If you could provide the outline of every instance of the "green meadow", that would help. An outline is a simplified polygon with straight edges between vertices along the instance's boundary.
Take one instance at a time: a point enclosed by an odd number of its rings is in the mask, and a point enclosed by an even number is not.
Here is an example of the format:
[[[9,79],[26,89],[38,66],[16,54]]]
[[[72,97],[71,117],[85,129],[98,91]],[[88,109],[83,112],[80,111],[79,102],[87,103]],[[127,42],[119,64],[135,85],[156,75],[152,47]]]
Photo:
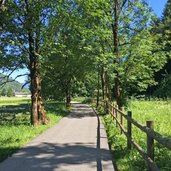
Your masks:
[[[0,101],[0,161],[2,161],[5,159],[18,149],[23,146],[37,136],[50,127],[51,127],[59,121],[67,112],[66,108],[64,103],[60,103],[55,101],[49,101],[45,103],[46,111],[47,109],[48,116],[50,119],[50,124],[48,125],[42,125],[35,127],[31,126],[30,121],[30,99],[28,98],[8,98],[6,97],[2,98],[1,96]]]
[[[137,100],[131,100],[126,111],[132,111],[132,117],[140,123],[146,126],[146,121],[150,120],[154,121],[154,130],[163,135],[171,138],[171,101],[159,101],[151,100],[153,101]],[[147,165],[138,152],[138,151],[133,148],[131,151],[127,150],[127,141],[125,135],[120,135],[120,129],[116,127],[115,122],[111,119],[110,115],[104,115],[103,119],[105,123],[107,132],[113,155],[114,160],[120,171],[143,171],[147,170]],[[163,171],[171,171],[171,151],[170,151],[157,142],[155,142],[155,161],[159,168]],[[137,128],[138,127],[133,126],[132,131],[133,138],[146,152],[146,134]],[[127,124],[125,120],[125,129]]]

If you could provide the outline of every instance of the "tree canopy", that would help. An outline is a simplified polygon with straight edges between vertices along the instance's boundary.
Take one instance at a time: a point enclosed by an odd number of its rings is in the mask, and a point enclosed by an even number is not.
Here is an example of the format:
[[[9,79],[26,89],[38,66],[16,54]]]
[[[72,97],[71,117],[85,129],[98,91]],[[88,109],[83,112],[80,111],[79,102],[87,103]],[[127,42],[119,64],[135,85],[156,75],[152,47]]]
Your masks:
[[[0,63],[0,67],[3,72],[9,70],[12,72],[20,68],[27,68],[30,72],[28,76],[30,81],[32,97],[31,122],[34,126],[41,123],[48,123],[48,118],[44,109],[42,97],[45,99],[65,99],[67,106],[70,106],[71,97],[80,95],[97,97],[97,103],[100,95],[104,99],[108,100],[115,99],[120,107],[124,105],[126,99],[130,96],[139,94],[146,91],[149,86],[155,85],[157,81],[155,78],[156,73],[166,65],[170,56],[170,0],[168,1],[161,20],[156,18],[145,0],[137,0],[133,1],[127,0],[91,0],[87,1],[81,0],[48,0],[50,1],[28,0],[21,1],[15,0],[11,1],[3,1],[0,10],[0,16],[2,16],[0,37],[1,41],[0,46],[0,55],[1,59]]]

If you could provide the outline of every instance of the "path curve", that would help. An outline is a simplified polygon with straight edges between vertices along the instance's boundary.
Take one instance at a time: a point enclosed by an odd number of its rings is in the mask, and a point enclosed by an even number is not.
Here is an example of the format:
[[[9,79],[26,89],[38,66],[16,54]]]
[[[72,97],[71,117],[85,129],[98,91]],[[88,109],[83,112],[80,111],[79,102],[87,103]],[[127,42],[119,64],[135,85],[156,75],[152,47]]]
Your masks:
[[[69,115],[63,118],[58,124],[53,127],[49,129],[29,143],[24,147],[7,159],[0,164],[0,171],[114,171],[111,154],[108,146],[106,133],[103,125],[101,121],[92,108],[87,105],[79,103],[73,103],[73,112]]]

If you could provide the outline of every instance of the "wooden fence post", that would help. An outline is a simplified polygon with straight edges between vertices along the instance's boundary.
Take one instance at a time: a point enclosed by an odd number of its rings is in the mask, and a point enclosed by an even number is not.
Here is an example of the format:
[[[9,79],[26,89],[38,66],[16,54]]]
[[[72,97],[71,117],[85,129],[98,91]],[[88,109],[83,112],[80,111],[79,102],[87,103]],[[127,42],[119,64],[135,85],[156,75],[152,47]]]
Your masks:
[[[115,109],[116,107],[115,112],[115,116],[117,120],[118,118],[118,113],[117,108],[118,110],[118,105],[115,105]],[[116,127],[118,127],[118,124],[116,120]]]
[[[122,114],[120,114],[120,121],[122,126],[124,127],[124,122]],[[124,114],[124,107],[122,107],[121,110]],[[121,130],[121,135],[123,132],[121,128]]]
[[[154,162],[154,139],[152,138],[147,134],[147,154]],[[154,128],[154,124],[153,121],[147,121],[146,124],[148,128],[153,129]],[[148,170],[151,171],[152,170],[150,166],[148,164]]]
[[[127,137],[127,148],[130,149],[131,149],[131,145],[132,133],[132,125],[130,121],[128,119],[127,122],[127,133],[129,137],[128,139]],[[132,112],[130,111],[129,110],[127,114],[128,116],[128,117],[132,118]]]

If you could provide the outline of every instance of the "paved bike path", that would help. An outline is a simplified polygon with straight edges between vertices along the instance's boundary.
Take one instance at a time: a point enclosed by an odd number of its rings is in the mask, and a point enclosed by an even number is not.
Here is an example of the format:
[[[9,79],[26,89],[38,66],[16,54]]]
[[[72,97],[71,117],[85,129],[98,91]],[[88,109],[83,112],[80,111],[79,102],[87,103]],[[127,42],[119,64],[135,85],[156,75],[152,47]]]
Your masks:
[[[0,164],[0,171],[113,171],[114,169],[110,152],[107,141],[106,133],[104,127],[99,118],[95,113],[92,108],[87,105],[78,103],[73,103],[73,112],[69,115],[63,118],[59,123],[42,134],[29,143],[24,147],[7,159]]]

